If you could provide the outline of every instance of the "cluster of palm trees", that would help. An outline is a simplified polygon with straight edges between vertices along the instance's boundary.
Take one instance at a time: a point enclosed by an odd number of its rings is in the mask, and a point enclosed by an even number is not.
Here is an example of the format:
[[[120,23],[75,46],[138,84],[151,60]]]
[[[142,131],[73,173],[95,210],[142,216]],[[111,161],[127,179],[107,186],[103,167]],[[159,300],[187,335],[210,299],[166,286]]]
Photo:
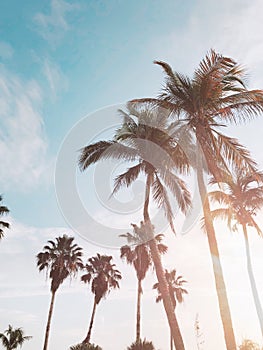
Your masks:
[[[85,338],[80,345],[84,347],[90,345],[91,332],[94,320],[96,308],[100,302],[112,289],[119,288],[119,281],[122,278],[120,273],[112,262],[112,256],[96,254],[96,256],[89,258],[86,264],[83,264],[82,257],[82,248],[77,245],[74,241],[74,237],[70,237],[64,234],[64,235],[56,238],[55,241],[49,240],[47,245],[45,245],[42,252],[38,253],[37,258],[37,264],[39,271],[45,270],[49,272],[49,277],[51,281],[50,289],[51,293],[51,299],[46,328],[43,350],[47,350],[52,315],[54,306],[55,296],[58,289],[67,278],[76,276],[77,272],[81,270],[85,270],[85,274],[80,278],[83,282],[91,284],[91,291],[94,295],[94,300],[92,314],[87,334]]]
[[[238,140],[223,133],[224,128],[233,123],[245,122],[263,113],[263,90],[248,90],[244,82],[244,69],[232,59],[221,55],[211,50],[200,63],[191,78],[175,71],[165,62],[158,61],[154,62],[164,70],[165,80],[162,92],[158,97],[137,99],[127,102],[127,111],[119,111],[123,120],[121,127],[117,129],[112,140],[96,142],[83,148],[79,158],[79,167],[83,171],[99,161],[110,159],[126,161],[129,165],[126,171],[115,178],[113,193],[117,193],[122,187],[127,187],[143,175],[145,179],[145,193],[141,224],[132,224],[133,232],[122,235],[128,243],[121,247],[120,256],[135,269],[138,284],[137,291],[136,340],[128,349],[153,349],[153,344],[141,339],[141,315],[140,310],[143,280],[152,264],[158,281],[152,286],[157,292],[156,302],[162,301],[171,333],[171,349],[185,350],[185,345],[175,311],[177,303],[181,303],[187,291],[184,287],[186,281],[173,270],[165,270],[162,263],[162,256],[169,248],[162,243],[163,235],[157,234],[151,218],[150,203],[154,204],[164,212],[172,232],[176,231],[174,221],[176,211],[175,205],[185,214],[189,213],[195,205],[187,186],[186,177],[193,171],[196,177],[203,210],[203,226],[206,231],[215,281],[218,303],[227,350],[236,350],[237,346],[232,321],[224,277],[214,224],[214,220],[218,218],[226,220],[230,230],[241,228],[244,237],[248,274],[261,330],[263,336],[263,312],[253,273],[248,235],[248,229],[253,228],[261,236],[262,232],[255,219],[255,215],[263,205],[263,175],[247,149]],[[81,278],[82,282],[89,283],[94,297],[92,313],[87,333],[83,341],[70,349],[96,349],[90,342],[96,309],[101,300],[113,289],[119,288],[119,282],[123,276],[112,261],[112,256],[98,254],[88,259],[85,265],[82,260],[83,253],[81,248],[74,242],[74,238],[64,235],[48,242],[37,256],[37,265],[40,271],[47,270],[51,281],[51,299],[46,328],[43,350],[47,350],[51,321],[56,293],[66,278],[75,276],[81,270],[85,271]],[[8,223],[0,221],[0,235],[4,234],[2,228],[8,227]],[[0,206],[0,215],[9,212],[6,207]]]
[[[123,119],[122,125],[116,132],[113,139],[109,141],[100,141],[82,148],[79,164],[83,171],[93,164],[110,158],[131,163],[128,169],[115,178],[114,194],[122,187],[128,187],[141,175],[145,175],[145,198],[139,235],[143,241],[147,243],[155,269],[160,292],[176,350],[184,350],[185,346],[176,317],[158,247],[149,211],[149,204],[151,200],[159,207],[163,209],[172,230],[175,231],[173,220],[175,211],[172,209],[169,194],[174,198],[181,211],[185,214],[191,207],[191,197],[186,184],[181,175],[188,174],[192,168],[196,174],[198,186],[203,208],[203,225],[207,234],[216,287],[219,308],[227,350],[236,350],[237,346],[232,321],[219,250],[213,221],[216,216],[227,218],[230,226],[233,220],[243,228],[246,246],[249,276],[260,323],[262,328],[262,312],[251,265],[247,234],[247,226],[253,226],[260,235],[262,233],[253,218],[259,208],[263,206],[262,188],[263,176],[249,152],[238,140],[223,133],[224,128],[228,125],[247,121],[263,113],[263,90],[248,90],[244,82],[244,69],[233,60],[211,50],[200,63],[191,78],[175,71],[165,62],[158,61],[154,62],[164,70],[165,80],[162,92],[157,98],[148,98],[134,99],[127,104],[127,111],[120,111]],[[209,195],[209,186],[218,186],[219,190]],[[213,201],[217,201],[222,208],[212,209]],[[207,185],[205,181],[207,177],[211,178],[211,184]],[[139,285],[138,296],[141,289]]]
[[[112,256],[98,254],[89,258],[86,264],[83,264],[82,257],[82,248],[75,243],[73,237],[63,235],[55,239],[55,241],[49,240],[48,243],[37,256],[37,264],[39,271],[46,270],[48,271],[51,282],[50,288],[51,292],[51,299],[46,328],[44,345],[43,350],[48,350],[48,342],[56,292],[68,276],[76,276],[78,271],[86,271],[80,278],[85,283],[90,283],[92,292],[94,296],[92,312],[87,334],[81,343],[71,347],[72,350],[76,348],[88,350],[96,349],[95,345],[90,343],[91,337],[91,332],[93,327],[96,309],[102,299],[113,289],[119,288],[119,282],[122,278],[121,273],[112,262]],[[141,228],[134,224],[134,234],[128,233],[122,236],[127,238],[128,242],[134,242],[136,245],[132,247],[128,245],[121,247],[120,252],[121,258],[125,259],[127,263],[133,265],[138,279],[138,287],[136,329],[136,336],[135,345],[142,343],[143,348],[150,346],[147,342],[143,343],[140,332],[140,311],[142,288],[142,281],[145,277],[146,273],[152,264],[152,257],[147,243],[141,243],[139,233]],[[170,272],[166,271],[166,277],[169,287],[169,291],[175,309],[176,299],[182,303],[182,295],[188,292],[182,286],[184,282],[181,276],[177,277],[175,270]],[[158,243],[158,250],[163,253],[167,252],[167,247],[161,243],[162,235],[156,235],[155,239]],[[158,290],[157,302],[162,299],[159,284],[157,283],[152,287]]]

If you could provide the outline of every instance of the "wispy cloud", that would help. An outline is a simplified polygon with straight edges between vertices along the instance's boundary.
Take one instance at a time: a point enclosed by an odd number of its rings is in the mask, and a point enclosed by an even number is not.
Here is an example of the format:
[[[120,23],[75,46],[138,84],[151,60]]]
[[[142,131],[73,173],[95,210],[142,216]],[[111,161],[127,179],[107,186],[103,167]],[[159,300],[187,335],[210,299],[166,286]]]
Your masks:
[[[0,57],[3,59],[10,59],[13,55],[14,51],[12,47],[9,43],[2,41],[0,41]]]
[[[69,25],[66,18],[66,15],[74,10],[80,9],[78,3],[72,4],[62,0],[52,0],[51,5],[50,14],[38,13],[34,16],[34,21],[37,27],[37,30],[42,37],[49,42],[53,43],[60,39],[63,35],[63,33],[69,29]]]
[[[49,171],[50,164],[48,164],[46,154],[48,145],[43,128],[43,122],[41,114],[42,92],[38,83],[33,80],[27,81],[20,78],[0,65],[0,156],[1,162],[0,185],[3,190],[14,188],[17,190],[27,190],[41,182]]]
[[[57,95],[58,94],[62,91],[63,91],[67,90],[68,86],[68,81],[66,77],[59,66],[54,62],[53,62],[49,59],[46,58],[43,64],[43,72],[48,82],[52,98],[56,99]]]

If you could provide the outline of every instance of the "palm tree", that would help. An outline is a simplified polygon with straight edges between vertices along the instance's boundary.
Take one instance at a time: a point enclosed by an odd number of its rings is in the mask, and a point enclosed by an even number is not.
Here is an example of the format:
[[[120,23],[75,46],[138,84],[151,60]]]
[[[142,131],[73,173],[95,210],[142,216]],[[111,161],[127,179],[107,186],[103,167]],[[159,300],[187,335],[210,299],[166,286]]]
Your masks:
[[[142,287],[142,282],[145,277],[147,272],[152,264],[151,253],[148,244],[143,241],[139,233],[136,225],[132,224],[134,232],[134,234],[128,233],[124,234],[120,236],[126,238],[129,244],[133,244],[133,248],[129,245],[125,245],[121,247],[121,258],[125,259],[127,263],[133,265],[134,269],[135,269],[138,283],[137,292],[137,306],[136,329],[136,343],[138,343],[141,338],[140,334],[141,324],[141,296],[143,292]],[[163,237],[164,236],[160,234],[155,236],[155,239],[157,243],[158,251],[162,254],[167,253],[167,246],[161,243]]]
[[[7,330],[6,330],[2,333],[0,333],[0,338],[2,342],[2,344],[6,349],[7,350],[13,350],[18,348],[18,346],[22,347],[23,343],[27,340],[31,339],[33,337],[29,336],[25,336],[23,331],[22,328],[15,328],[15,329],[10,325],[9,325]]]
[[[112,263],[112,256],[104,255],[97,254],[96,256],[89,258],[87,263],[84,268],[87,272],[86,274],[82,275],[81,280],[86,283],[91,283],[91,290],[94,295],[94,300],[92,314],[87,335],[82,343],[89,344],[91,335],[92,326],[93,326],[96,309],[102,298],[104,297],[113,289],[119,288],[119,282],[117,282],[121,280],[121,273],[115,268],[115,264]]]
[[[51,280],[51,300],[45,334],[45,338],[43,350],[47,350],[48,346],[48,341],[50,329],[51,319],[52,316],[55,298],[55,295],[59,287],[64,281],[67,277],[76,276],[77,271],[83,267],[82,260],[81,261],[82,253],[82,249],[77,244],[73,244],[74,238],[63,234],[63,236],[56,238],[55,241],[49,240],[48,243],[49,245],[44,246],[43,251],[37,255],[37,266],[40,272],[45,269],[49,272],[49,277]]]
[[[188,294],[187,290],[183,288],[183,285],[187,282],[181,277],[183,276],[176,276],[176,270],[174,269],[169,272],[166,268],[165,272],[165,276],[167,281],[170,296],[173,306],[174,310],[176,307],[177,301],[180,303],[184,302],[183,301],[183,296],[184,294]],[[160,290],[159,283],[158,282],[153,285],[153,289],[157,289],[158,293],[156,300],[157,303],[161,301],[162,299],[162,295]],[[170,349],[172,350],[173,348],[173,340],[172,335],[171,333],[170,345]]]
[[[143,173],[146,177],[146,183],[143,213],[143,225],[141,225],[140,233],[145,241],[148,241],[154,266],[163,297],[163,303],[169,324],[172,330],[175,346],[177,350],[184,350],[184,345],[178,323],[174,313],[157,244],[154,238],[154,228],[151,222],[149,212],[149,204],[151,196],[156,204],[163,209],[170,225],[174,232],[173,219],[173,211],[169,199],[167,189],[175,196],[179,208],[185,213],[191,204],[190,195],[183,181],[175,174],[175,170],[179,170],[186,173],[190,166],[182,149],[168,134],[168,115],[165,110],[137,109],[128,104],[128,114],[122,111],[119,111],[123,117],[123,123],[121,128],[117,130],[113,141],[100,141],[87,146],[82,149],[79,161],[80,168],[83,172],[91,165],[101,160],[109,159],[109,158],[128,161],[134,163],[124,173],[119,175],[115,180],[114,194],[123,186],[127,187],[133,182]]]
[[[248,90],[243,82],[244,70],[232,59],[221,55],[211,50],[200,63],[192,79],[173,70],[166,62],[154,61],[163,68],[166,75],[166,82],[162,94],[157,98],[147,98],[130,101],[135,106],[148,105],[166,108],[172,113],[171,117],[176,119],[174,125],[181,128],[185,133],[179,141],[185,145],[185,137],[188,133],[196,141],[196,163],[198,187],[203,206],[205,228],[207,232],[210,253],[212,261],[220,312],[226,345],[228,350],[236,350],[236,344],[223,274],[215,232],[210,212],[210,205],[207,195],[207,191],[204,179],[205,171],[212,175],[219,181],[221,177],[221,169],[226,167],[225,160],[240,167],[245,167],[255,172],[256,166],[249,153],[237,140],[223,134],[220,128],[225,126],[229,123],[235,123],[248,120],[263,112],[263,90]]]
[[[155,350],[153,343],[151,341],[147,341],[145,338],[142,342],[141,338],[140,340],[133,343],[126,349],[129,350]]]
[[[231,172],[233,176],[226,174],[220,184],[221,189],[209,193],[209,199],[224,206],[222,207],[211,211],[212,217],[214,218],[218,217],[227,220],[230,230],[236,231],[238,224],[242,226],[246,250],[247,268],[252,292],[257,313],[261,329],[262,337],[263,335],[263,312],[258,293],[252,267],[248,236],[247,230],[249,226],[254,227],[258,234],[258,235],[262,237],[262,232],[255,220],[253,218],[258,210],[263,207],[263,173],[257,172],[252,174],[241,168],[236,168]],[[214,184],[217,182],[213,178],[210,183]],[[230,224],[234,221],[234,225]]]
[[[4,235],[3,227],[4,228],[9,228],[10,226],[8,222],[2,221],[0,219],[0,239],[2,239]],[[7,207],[0,204],[0,217],[4,215],[9,213],[9,209]],[[0,203],[1,203],[3,198],[2,197],[0,194]]]

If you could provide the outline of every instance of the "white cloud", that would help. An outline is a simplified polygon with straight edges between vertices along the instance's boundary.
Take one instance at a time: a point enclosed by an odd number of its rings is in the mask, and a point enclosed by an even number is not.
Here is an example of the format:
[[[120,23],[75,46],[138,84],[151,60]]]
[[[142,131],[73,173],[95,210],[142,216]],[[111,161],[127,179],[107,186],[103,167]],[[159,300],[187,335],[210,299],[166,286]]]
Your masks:
[[[236,59],[239,63],[244,64],[248,67],[250,72],[253,71],[253,81],[262,84],[262,68],[263,47],[261,31],[262,26],[261,15],[263,8],[263,3],[259,0],[251,2],[244,0],[239,1],[235,0],[231,1],[223,0],[219,2],[203,0],[198,0],[192,10],[190,16],[186,18],[185,22],[181,25],[180,30],[177,27],[176,30],[154,39],[146,50],[150,54],[152,59],[164,60],[170,63],[174,69],[178,70],[187,74],[191,75],[198,62],[210,48]],[[254,75],[254,71],[261,74]]]
[[[10,44],[3,41],[0,41],[0,57],[3,59],[10,59],[13,55],[14,51],[11,45]]]
[[[45,60],[43,64],[43,71],[46,78],[48,82],[52,98],[56,99],[57,95],[58,94],[62,91],[63,91],[67,90],[68,86],[68,82],[66,77],[63,73],[61,69],[55,62],[51,62],[49,59],[45,59]]]
[[[0,65],[0,155],[1,163],[0,184],[2,191],[12,187],[18,190],[26,190],[38,184],[50,173],[49,169],[50,165],[47,162],[46,154],[48,145],[45,136],[43,128],[43,122],[41,114],[42,92],[37,82],[33,80],[29,81],[25,81],[4,68]]]
[[[63,33],[69,29],[69,25],[66,19],[66,15],[70,12],[79,8],[79,4],[71,4],[65,1],[61,0],[52,0],[51,5],[50,14],[47,15],[42,13],[37,13],[34,17],[34,22],[36,23],[39,34],[46,40],[50,42],[55,42],[60,39],[63,35]]]

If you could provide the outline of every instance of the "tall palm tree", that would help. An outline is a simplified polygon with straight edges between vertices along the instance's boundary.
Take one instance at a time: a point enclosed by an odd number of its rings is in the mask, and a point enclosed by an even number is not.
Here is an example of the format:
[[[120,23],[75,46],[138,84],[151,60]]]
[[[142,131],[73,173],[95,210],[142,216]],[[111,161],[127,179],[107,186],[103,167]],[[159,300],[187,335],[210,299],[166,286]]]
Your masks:
[[[48,346],[49,333],[55,298],[55,295],[58,289],[67,277],[75,276],[79,269],[83,268],[82,258],[82,249],[77,244],[73,243],[74,239],[75,238],[65,235],[56,238],[55,242],[51,240],[48,241],[48,245],[45,245],[42,252],[37,255],[37,266],[40,272],[45,269],[49,272],[49,277],[51,280],[51,284],[50,288],[51,294],[51,299],[46,328],[45,335],[44,345],[43,350],[47,350]]]
[[[9,325],[7,330],[6,330],[2,333],[0,333],[0,338],[2,342],[2,344],[6,349],[7,350],[13,350],[18,348],[19,346],[22,347],[23,343],[27,340],[31,339],[33,337],[29,336],[25,336],[22,328],[14,328],[10,325]]]
[[[263,335],[263,312],[259,296],[257,289],[252,266],[247,227],[254,227],[258,234],[258,235],[262,237],[262,231],[254,219],[254,217],[259,209],[263,207],[263,174],[259,172],[253,173],[249,173],[244,169],[240,168],[236,168],[231,172],[232,176],[225,174],[224,179],[221,181],[219,190],[210,192],[209,197],[213,201],[222,205],[223,207],[211,211],[212,217],[226,219],[230,230],[237,231],[237,224],[242,226],[245,243],[247,264],[247,268],[250,281],[251,288],[256,309],[261,329],[262,337]],[[216,183],[215,179],[212,179],[211,183],[214,184]]]
[[[121,273],[115,268],[115,264],[112,263],[112,256],[104,255],[97,254],[96,256],[89,258],[87,263],[84,268],[87,273],[81,276],[81,280],[86,283],[91,283],[91,290],[94,295],[94,300],[92,314],[87,335],[83,342],[84,343],[89,344],[90,342],[91,332],[94,321],[95,314],[97,305],[98,305],[103,297],[104,297],[113,289],[119,288],[119,282],[121,279]]]
[[[200,63],[192,78],[186,76],[173,70],[167,63],[159,61],[154,62],[162,67],[166,75],[166,81],[162,94],[157,98],[147,98],[130,101],[135,106],[148,105],[166,108],[172,113],[172,117],[176,119],[175,126],[179,124],[186,134],[178,141],[185,144],[185,135],[190,134],[196,142],[196,167],[199,190],[203,205],[204,221],[207,234],[214,274],[220,313],[221,317],[226,345],[228,350],[236,350],[236,344],[223,274],[215,232],[210,212],[210,205],[207,195],[207,190],[203,176],[207,172],[220,181],[222,167],[226,168],[226,159],[231,163],[247,168],[254,172],[256,166],[249,153],[237,140],[223,134],[220,129],[230,123],[236,123],[249,120],[263,112],[263,90],[248,90],[243,82],[244,70],[232,59],[221,55],[211,50]]]
[[[2,239],[4,235],[3,227],[4,228],[8,228],[10,227],[9,223],[4,221],[0,220],[0,239]],[[5,206],[1,205],[1,203],[3,199],[1,195],[0,196],[0,217],[9,213],[9,209]]]
[[[162,264],[156,241],[154,238],[154,228],[151,222],[149,212],[149,204],[151,197],[157,205],[163,209],[170,225],[174,232],[173,219],[173,212],[167,190],[171,192],[175,198],[180,209],[185,213],[189,207],[191,203],[190,195],[183,180],[176,175],[175,170],[183,172],[188,172],[189,166],[186,157],[181,147],[171,138],[167,132],[169,122],[167,112],[162,110],[154,111],[150,109],[134,108],[128,104],[128,113],[120,111],[123,118],[123,123],[121,128],[117,130],[113,141],[100,141],[87,146],[82,149],[79,161],[80,169],[83,171],[96,162],[110,158],[120,160],[128,161],[133,163],[127,170],[116,178],[113,193],[117,192],[123,186],[127,187],[138,178],[139,174],[144,174],[146,178],[146,183],[143,213],[143,223],[141,226],[140,233],[145,241],[148,241],[155,270],[160,287],[162,291],[163,299],[163,303],[169,324],[172,330],[175,346],[177,350],[184,350],[184,345],[178,323],[174,313]]]
[[[148,244],[143,241],[138,231],[137,226],[132,224],[134,233],[135,234],[127,233],[120,236],[126,238],[129,244],[133,244],[133,246],[129,245],[125,245],[121,247],[121,258],[125,259],[127,263],[133,265],[134,269],[135,269],[138,283],[137,292],[137,305],[136,328],[136,343],[138,343],[141,338],[141,332],[140,334],[141,326],[141,296],[143,292],[142,286],[142,282],[145,277],[147,272],[152,264],[151,253]],[[161,243],[163,236],[160,234],[155,236],[155,240],[157,241],[157,245],[159,253],[163,254],[167,252],[167,246]]]
[[[169,272],[166,268],[165,273],[165,275],[168,285],[170,297],[174,308],[175,310],[177,302],[182,303],[183,301],[183,294],[188,294],[187,290],[182,286],[186,283],[182,276],[176,276],[176,270],[174,269]],[[158,282],[153,285],[153,289],[156,289],[158,293],[156,300],[157,303],[161,301],[162,299],[162,295],[160,289],[159,283]],[[173,350],[173,340],[172,335],[171,333],[170,345],[170,349]]]

